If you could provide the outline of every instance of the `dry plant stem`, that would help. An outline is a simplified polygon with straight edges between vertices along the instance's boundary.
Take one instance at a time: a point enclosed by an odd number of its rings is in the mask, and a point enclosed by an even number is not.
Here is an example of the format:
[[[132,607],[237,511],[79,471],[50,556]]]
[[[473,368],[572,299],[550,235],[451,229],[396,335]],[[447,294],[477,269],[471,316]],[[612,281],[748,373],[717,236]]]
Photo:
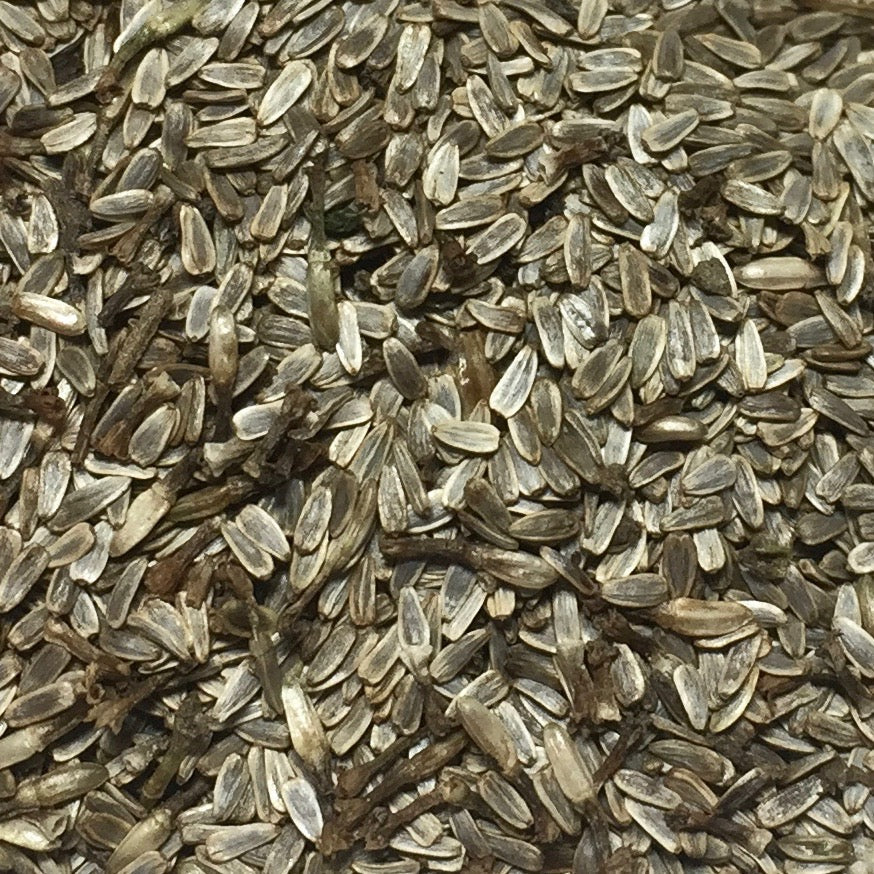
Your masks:
[[[220,523],[217,518],[208,518],[201,523],[190,538],[172,554],[158,561],[147,569],[143,584],[147,590],[160,597],[171,599],[182,584],[189,568],[201,554],[204,549],[219,533]]]
[[[368,784],[382,771],[388,766],[396,762],[413,745],[417,738],[413,735],[399,737],[389,746],[370,761],[344,770],[338,775],[337,786],[337,792],[340,797],[353,798],[361,793]]]
[[[14,158],[16,157],[25,158],[35,154],[44,154],[44,148],[39,140],[25,137],[19,137],[11,135],[3,131],[0,131],[0,162],[5,158]]]
[[[370,805],[381,804],[407,784],[419,782],[432,775],[448,764],[459,754],[466,744],[466,736],[461,732],[454,732],[408,759],[401,762],[386,774],[385,778],[364,797]]]
[[[142,24],[141,28],[129,37],[114,56],[95,87],[98,97],[102,98],[116,86],[129,62],[147,48],[168,38],[183,28],[201,11],[206,7],[208,0],[183,0],[156,9]]]
[[[367,828],[364,835],[364,847],[369,850],[379,850],[387,847],[392,836],[401,828],[425,813],[441,805],[461,806],[468,800],[471,792],[461,779],[451,777],[441,782],[431,791],[422,795],[405,807],[393,813],[389,813],[379,826]]]
[[[119,289],[110,297],[106,300],[97,318],[98,324],[104,328],[109,327],[138,294],[153,290],[157,283],[158,278],[154,272],[140,264],[134,264]]]
[[[311,228],[306,279],[308,310],[311,331],[316,345],[326,350],[332,350],[339,340],[339,320],[335,289],[335,267],[327,247],[324,214],[325,171],[322,163],[316,162],[310,172],[310,187],[312,195]]]
[[[131,377],[137,364],[171,305],[173,293],[171,285],[163,285],[157,290],[143,307],[133,326],[124,335],[117,335],[119,340],[101,365],[101,377],[94,395],[88,403],[81,423],[72,457],[75,463],[81,463],[88,451],[92,430],[97,421],[104,403],[112,390],[123,387]]]
[[[56,618],[51,618],[46,622],[44,634],[46,641],[62,646],[73,656],[88,664],[94,665],[98,677],[121,678],[129,676],[130,672],[130,664],[102,651],[64,622]]]
[[[250,648],[257,673],[262,684],[267,705],[277,714],[281,714],[283,710],[281,695],[282,673],[277,657],[276,650],[272,637],[277,627],[275,616],[268,619],[264,613],[265,608],[259,608],[253,601],[248,604],[248,612],[252,635],[250,641]]]
[[[248,476],[229,476],[219,485],[204,487],[190,492],[178,499],[167,515],[167,522],[180,523],[196,521],[219,514],[253,494],[257,487]]]
[[[183,760],[189,756],[202,754],[208,746],[212,735],[205,716],[195,695],[189,695],[184,698],[175,715],[169,746],[161,758],[155,770],[143,786],[141,796],[144,804],[148,807],[154,806],[163,796],[167,787],[175,777]]]

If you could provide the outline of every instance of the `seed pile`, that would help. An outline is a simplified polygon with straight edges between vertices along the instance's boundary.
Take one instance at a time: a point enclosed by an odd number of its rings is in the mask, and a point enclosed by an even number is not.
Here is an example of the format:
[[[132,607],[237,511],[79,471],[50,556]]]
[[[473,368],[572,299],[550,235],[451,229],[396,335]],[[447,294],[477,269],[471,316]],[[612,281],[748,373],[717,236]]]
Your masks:
[[[0,0],[0,507],[0,869],[31,874],[546,872],[870,872],[874,849],[874,315],[870,227],[874,197],[874,55],[869,6],[822,3],[809,10],[781,0],[528,0],[343,2]]]

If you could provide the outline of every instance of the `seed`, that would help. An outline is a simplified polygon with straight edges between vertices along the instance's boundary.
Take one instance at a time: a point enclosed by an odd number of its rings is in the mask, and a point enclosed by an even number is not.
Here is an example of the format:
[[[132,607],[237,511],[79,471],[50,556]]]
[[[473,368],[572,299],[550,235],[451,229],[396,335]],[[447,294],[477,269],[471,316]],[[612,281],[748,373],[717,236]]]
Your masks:
[[[45,295],[20,292],[13,298],[13,309],[16,315],[22,319],[64,336],[74,336],[84,333],[86,325],[85,319],[81,312],[72,305]]]
[[[516,414],[526,402],[532,388],[536,374],[538,361],[536,353],[532,347],[526,346],[521,349],[505,372],[504,376],[496,385],[489,399],[489,405],[498,414],[508,418]]]
[[[699,122],[699,115],[694,109],[690,109],[673,116],[669,116],[662,121],[655,123],[642,133],[642,139],[645,146],[652,152],[656,153],[667,152],[679,145],[697,126]]]
[[[752,619],[752,614],[747,608],[737,602],[713,602],[684,598],[678,598],[665,604],[656,611],[657,621],[675,632],[692,636],[717,636],[737,629]]]
[[[737,281],[749,287],[779,291],[793,289],[814,287],[822,282],[822,277],[817,268],[802,259],[787,256],[758,259],[734,271]]]
[[[265,92],[262,98],[258,109],[257,118],[258,123],[263,126],[269,126],[279,119],[294,104],[307,89],[312,80],[312,71],[309,65],[301,61],[294,61],[284,65],[282,69]]]
[[[31,870],[29,850],[70,872],[99,856],[110,873],[213,870],[272,873],[338,867],[362,874],[481,870],[675,870],[677,853],[701,868],[849,869],[871,849],[866,760],[874,669],[874,472],[870,287],[874,78],[863,4],[710,4],[435,0],[430,6],[319,3],[149,2],[93,19],[81,4],[0,2],[0,29],[8,49],[0,66],[0,273],[6,317],[0,343],[0,610],[6,614],[0,660],[1,868]]]
[[[216,262],[215,249],[206,224],[200,212],[194,207],[184,203],[180,209],[179,218],[182,243],[182,256],[185,269],[192,275],[207,273],[213,270]]]
[[[815,803],[823,789],[822,784],[818,777],[809,777],[779,791],[769,799],[762,802],[756,809],[756,814],[762,826],[766,828],[772,828],[791,821]]]
[[[439,441],[449,447],[473,454],[489,454],[497,451],[500,433],[497,428],[487,423],[465,421],[463,422],[448,422],[436,425],[432,430],[433,436]]]
[[[631,576],[604,581],[601,586],[601,595],[609,602],[620,606],[633,607],[649,607],[656,606],[666,600],[668,596],[668,587],[666,581],[661,576],[654,574],[637,574]]]
[[[585,804],[592,796],[593,790],[592,775],[575,744],[564,728],[555,723],[548,723],[543,730],[544,747],[562,791],[573,804]]]

